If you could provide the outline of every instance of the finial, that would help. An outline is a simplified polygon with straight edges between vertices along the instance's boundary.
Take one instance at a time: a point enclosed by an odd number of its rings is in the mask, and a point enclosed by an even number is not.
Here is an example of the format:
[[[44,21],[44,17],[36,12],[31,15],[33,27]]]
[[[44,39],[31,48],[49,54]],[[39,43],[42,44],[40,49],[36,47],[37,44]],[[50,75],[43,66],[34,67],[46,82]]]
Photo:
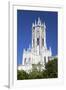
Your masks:
[[[46,26],[44,21],[44,27],[46,30]]]
[[[49,49],[52,56],[52,51],[50,46]]]
[[[31,45],[29,43],[29,52],[31,49]]]
[[[34,23],[32,23],[32,27],[34,27]]]
[[[24,49],[23,51],[25,52],[27,50]]]
[[[41,24],[41,21],[39,16],[38,19],[38,25]]]
[[[51,52],[51,47],[49,47],[49,48]]]

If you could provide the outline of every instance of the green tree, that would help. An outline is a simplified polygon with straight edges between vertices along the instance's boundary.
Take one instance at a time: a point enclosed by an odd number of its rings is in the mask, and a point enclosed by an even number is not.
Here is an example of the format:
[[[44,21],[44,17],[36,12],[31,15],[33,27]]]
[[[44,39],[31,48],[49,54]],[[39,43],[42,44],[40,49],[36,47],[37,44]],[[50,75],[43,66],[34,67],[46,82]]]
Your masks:
[[[28,79],[29,76],[28,73],[27,73],[23,70],[17,70],[17,79],[20,80]]]
[[[55,59],[48,62],[45,67],[46,69],[47,77],[50,78],[57,78],[58,76],[58,62],[56,57]]]

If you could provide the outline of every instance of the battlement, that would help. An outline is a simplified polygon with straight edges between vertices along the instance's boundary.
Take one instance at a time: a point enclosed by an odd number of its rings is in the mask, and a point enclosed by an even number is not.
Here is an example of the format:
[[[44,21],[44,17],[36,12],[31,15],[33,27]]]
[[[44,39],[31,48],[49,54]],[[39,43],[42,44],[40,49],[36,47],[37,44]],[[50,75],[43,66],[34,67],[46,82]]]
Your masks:
[[[39,27],[46,27],[45,22],[43,24],[41,21],[39,17],[38,16],[38,21],[34,20],[36,21],[32,23],[32,28]]]

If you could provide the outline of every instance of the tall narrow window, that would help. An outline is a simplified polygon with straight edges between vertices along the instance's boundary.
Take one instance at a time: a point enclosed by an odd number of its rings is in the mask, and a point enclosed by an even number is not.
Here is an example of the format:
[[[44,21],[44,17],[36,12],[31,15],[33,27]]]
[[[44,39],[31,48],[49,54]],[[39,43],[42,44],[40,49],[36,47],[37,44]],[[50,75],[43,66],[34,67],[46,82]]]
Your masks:
[[[39,45],[39,38],[37,38],[37,45]]]
[[[33,48],[35,44],[35,40],[33,38]]]
[[[30,63],[31,58],[29,56],[29,65]]]
[[[45,66],[46,64],[46,57],[45,55],[44,60]]]
[[[42,46],[44,46],[44,39],[42,37]]]
[[[26,57],[24,60],[24,64],[26,64]]]

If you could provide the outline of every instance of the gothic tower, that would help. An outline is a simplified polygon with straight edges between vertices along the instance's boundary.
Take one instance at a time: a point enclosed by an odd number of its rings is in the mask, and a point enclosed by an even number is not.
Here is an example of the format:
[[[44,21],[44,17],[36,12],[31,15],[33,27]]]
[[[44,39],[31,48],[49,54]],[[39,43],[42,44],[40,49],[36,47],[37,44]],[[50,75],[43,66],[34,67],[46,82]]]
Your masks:
[[[51,48],[49,49],[47,48],[46,41],[46,28],[45,21],[43,24],[40,19],[39,17],[37,21],[35,19],[35,23],[32,24],[32,48],[27,48],[27,50],[24,49],[23,52],[23,65],[29,65],[34,64],[38,64],[39,62],[44,65],[47,61],[48,63],[49,57],[53,56],[52,55]]]
[[[32,46],[33,50],[36,54],[40,55],[41,53],[42,48],[46,49],[47,48],[46,43],[46,27],[45,23],[46,22],[42,23],[39,17],[37,22],[35,21],[36,22],[32,24]]]

